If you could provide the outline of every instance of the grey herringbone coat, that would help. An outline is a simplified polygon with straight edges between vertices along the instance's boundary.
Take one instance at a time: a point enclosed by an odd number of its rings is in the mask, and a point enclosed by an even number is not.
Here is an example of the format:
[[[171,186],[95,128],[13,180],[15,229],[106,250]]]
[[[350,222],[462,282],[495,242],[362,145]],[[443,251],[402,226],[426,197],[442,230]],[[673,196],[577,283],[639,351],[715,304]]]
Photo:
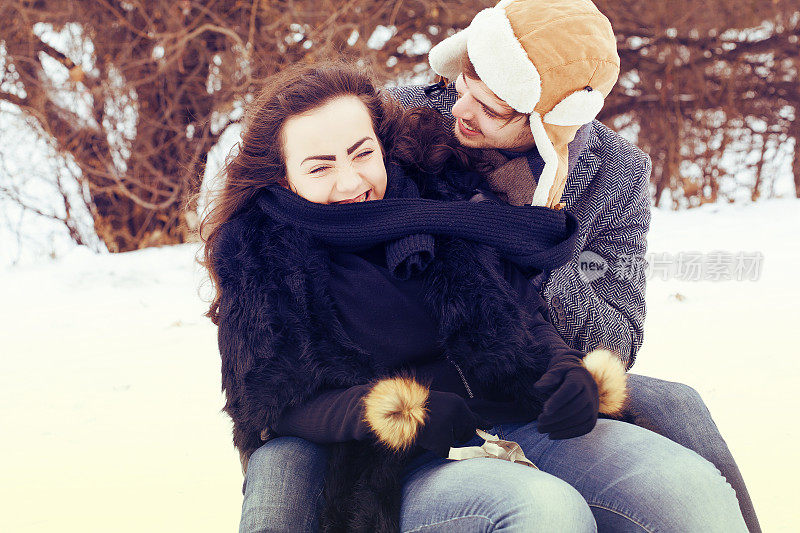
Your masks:
[[[567,343],[574,348],[586,352],[601,346],[616,351],[629,369],[643,340],[643,323],[645,316],[645,267],[646,237],[650,220],[649,178],[651,167],[650,159],[645,153],[597,120],[580,129],[570,147],[570,172],[562,200],[579,221],[580,227],[576,252],[571,262],[555,270],[548,272],[539,280],[540,289],[549,308],[551,320]],[[389,91],[406,107],[433,107],[452,121],[451,109],[458,96],[452,84],[444,89],[426,92],[423,86],[394,87]],[[603,258],[609,268],[604,275],[591,281],[581,274],[580,257],[583,252],[593,252]],[[534,147],[527,157],[541,158]]]

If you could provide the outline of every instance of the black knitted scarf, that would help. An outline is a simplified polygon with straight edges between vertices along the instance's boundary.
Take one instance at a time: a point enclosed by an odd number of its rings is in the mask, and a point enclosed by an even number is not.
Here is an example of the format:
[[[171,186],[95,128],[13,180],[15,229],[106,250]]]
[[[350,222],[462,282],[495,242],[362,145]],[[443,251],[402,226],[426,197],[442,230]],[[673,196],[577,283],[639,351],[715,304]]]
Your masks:
[[[273,186],[264,190],[257,199],[258,206],[272,218],[300,229],[329,246],[346,251],[355,251],[386,242],[387,266],[396,278],[405,279],[425,269],[435,254],[433,235],[442,235],[469,240],[495,248],[500,255],[525,269],[551,270],[568,262],[572,256],[578,227],[577,219],[569,212],[542,207],[510,205],[496,202],[445,201],[420,198],[416,184],[395,165],[389,165],[387,191],[383,200],[333,205],[313,203],[280,186]]]

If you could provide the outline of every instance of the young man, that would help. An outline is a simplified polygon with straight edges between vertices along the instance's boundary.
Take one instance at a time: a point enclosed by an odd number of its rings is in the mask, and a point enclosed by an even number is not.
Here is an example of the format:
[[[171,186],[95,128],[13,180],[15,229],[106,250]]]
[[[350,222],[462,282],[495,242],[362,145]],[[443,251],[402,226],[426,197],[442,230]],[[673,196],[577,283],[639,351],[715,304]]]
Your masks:
[[[405,106],[432,106],[453,121],[454,134],[465,146],[481,149],[493,168],[484,178],[500,199],[518,205],[530,204],[569,209],[580,220],[579,252],[571,263],[535,279],[549,307],[550,318],[569,345],[586,352],[600,346],[614,350],[629,368],[642,342],[642,329],[645,311],[643,259],[650,216],[648,185],[650,162],[645,154],[594,119],[620,71],[615,38],[607,19],[587,0],[504,0],[495,7],[480,12],[467,29],[443,41],[430,52],[433,70],[452,81],[447,85],[397,88],[393,93]],[[287,436],[269,441],[249,458],[241,531],[303,530],[314,522],[325,459],[316,445]],[[715,465],[735,488],[749,530],[760,530],[738,469],[699,395],[689,386],[633,375],[629,376],[630,406],[640,415],[636,422],[696,451]],[[598,444],[609,452],[606,463],[615,461],[612,453],[628,454],[625,443],[607,444],[595,431],[582,440],[561,441],[564,447],[576,446],[574,457],[593,454]],[[635,518],[598,504],[591,507],[599,525],[616,530],[643,530]],[[580,259],[606,262],[610,269],[601,277],[580,272]],[[572,468],[588,473],[595,467],[574,463]],[[601,495],[608,478],[593,487]]]
[[[496,6],[478,13],[468,28],[442,41],[430,51],[429,60],[434,72],[451,81],[426,87],[399,87],[392,91],[405,107],[434,107],[453,123],[454,133],[463,146],[480,149],[493,168],[484,178],[499,198],[516,205],[532,204],[568,208],[580,221],[579,247],[572,262],[536,279],[549,308],[551,320],[569,345],[585,352],[602,346],[616,352],[629,369],[643,340],[646,236],[650,219],[649,179],[651,164],[647,155],[594,118],[617,79],[619,67],[615,36],[609,22],[589,0],[503,0]],[[638,415],[633,421],[699,453],[718,468],[736,492],[749,531],[761,531],[747,488],[728,448],[697,391],[685,385],[633,374],[629,375],[630,411]],[[601,275],[585,269],[591,262],[607,270]]]

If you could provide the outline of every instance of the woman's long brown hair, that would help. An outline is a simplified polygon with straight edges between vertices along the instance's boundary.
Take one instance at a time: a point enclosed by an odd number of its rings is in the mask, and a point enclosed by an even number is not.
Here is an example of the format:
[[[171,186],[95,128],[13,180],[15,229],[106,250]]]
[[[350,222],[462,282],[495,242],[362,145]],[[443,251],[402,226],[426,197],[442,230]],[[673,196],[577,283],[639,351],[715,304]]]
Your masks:
[[[201,263],[209,272],[215,291],[214,298],[206,315],[216,324],[219,317],[220,285],[213,261],[217,248],[216,243],[221,227],[249,204],[261,190],[275,184],[286,186],[282,133],[283,125],[290,117],[310,111],[340,96],[354,95],[364,103],[372,119],[373,127],[382,146],[386,163],[391,161],[425,174],[435,174],[442,171],[446,163],[467,167],[469,155],[459,148],[451,133],[443,128],[438,114],[431,109],[405,112],[400,105],[384,91],[377,89],[371,75],[353,64],[341,62],[325,62],[312,65],[293,66],[272,77],[247,109],[238,151],[227,160],[221,172],[225,183],[219,191],[209,191],[210,209],[200,224],[200,235],[205,244]]]

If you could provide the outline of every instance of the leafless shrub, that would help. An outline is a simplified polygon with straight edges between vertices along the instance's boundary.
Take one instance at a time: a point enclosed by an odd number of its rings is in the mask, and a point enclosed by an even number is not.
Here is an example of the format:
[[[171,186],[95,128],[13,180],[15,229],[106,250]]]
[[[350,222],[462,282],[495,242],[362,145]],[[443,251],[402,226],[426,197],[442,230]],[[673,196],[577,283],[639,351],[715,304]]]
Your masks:
[[[34,121],[62,155],[75,163],[97,234],[111,251],[125,251],[155,245],[183,242],[191,238],[197,220],[185,206],[199,188],[209,152],[227,125],[238,120],[241,108],[264,79],[287,64],[335,56],[364,59],[386,80],[431,79],[425,55],[431,44],[466,26],[477,11],[496,3],[492,0],[84,0],[0,0],[0,99],[15,105]],[[623,70],[619,87],[613,92],[600,118],[608,123],[635,129],[638,143],[655,161],[652,179],[656,203],[667,195],[674,205],[692,205],[732,196],[726,183],[737,180],[746,169],[753,180],[739,184],[750,188],[752,198],[769,193],[773,177],[768,165],[776,149],[800,137],[799,123],[795,119],[798,106],[797,57],[800,10],[797,0],[664,0],[597,0],[617,31]],[[730,168],[730,150],[762,153],[744,168]],[[793,171],[796,188],[800,192],[800,158],[794,141]]]

